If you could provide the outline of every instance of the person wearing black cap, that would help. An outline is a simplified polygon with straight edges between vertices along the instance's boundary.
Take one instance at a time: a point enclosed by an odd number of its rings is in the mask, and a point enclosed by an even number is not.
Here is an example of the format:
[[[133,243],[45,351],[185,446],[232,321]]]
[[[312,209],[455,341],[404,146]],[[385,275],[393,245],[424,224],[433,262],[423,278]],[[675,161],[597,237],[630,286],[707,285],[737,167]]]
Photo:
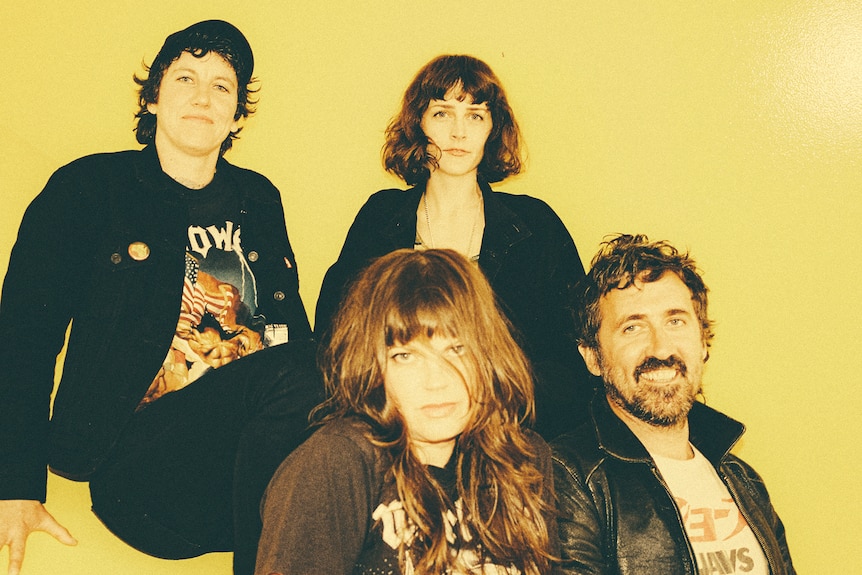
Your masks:
[[[29,532],[41,529],[67,545],[76,539],[45,510],[47,469],[72,480],[89,481],[94,513],[118,537],[147,554],[176,560],[215,551],[234,551],[234,573],[252,573],[260,528],[259,499],[274,469],[307,435],[307,413],[322,400],[322,386],[315,364],[315,349],[307,315],[299,294],[296,260],[287,235],[279,191],[263,175],[231,165],[223,157],[254,108],[253,53],[243,33],[227,22],[210,19],[170,35],[143,77],[134,77],[140,87],[136,134],[144,149],[86,156],[58,170],[26,210],[10,260],[0,302],[0,366],[0,545],[10,548],[9,574],[19,573]],[[68,330],[68,345],[52,411],[50,405],[56,359]]]

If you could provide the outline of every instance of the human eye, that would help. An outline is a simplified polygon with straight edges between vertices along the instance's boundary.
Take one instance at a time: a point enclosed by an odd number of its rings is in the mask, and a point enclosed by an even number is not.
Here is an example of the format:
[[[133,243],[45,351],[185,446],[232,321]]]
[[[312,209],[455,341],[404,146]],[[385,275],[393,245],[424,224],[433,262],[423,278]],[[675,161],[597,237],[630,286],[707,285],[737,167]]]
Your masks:
[[[455,342],[449,346],[449,353],[454,356],[460,357],[466,354],[466,347],[460,342]]]
[[[398,347],[394,348],[390,348],[388,355],[390,362],[401,364],[409,362],[413,358],[413,354],[409,351],[403,348]]]
[[[214,88],[225,93],[229,94],[235,92],[235,84],[227,79],[221,78],[215,78],[213,84]]]
[[[628,324],[624,324],[621,329],[622,333],[628,335],[634,335],[638,333],[641,329],[641,325],[637,323],[630,323]]]
[[[683,327],[689,324],[692,318],[691,314],[683,310],[675,310],[674,312],[668,314],[667,325],[673,327]]]

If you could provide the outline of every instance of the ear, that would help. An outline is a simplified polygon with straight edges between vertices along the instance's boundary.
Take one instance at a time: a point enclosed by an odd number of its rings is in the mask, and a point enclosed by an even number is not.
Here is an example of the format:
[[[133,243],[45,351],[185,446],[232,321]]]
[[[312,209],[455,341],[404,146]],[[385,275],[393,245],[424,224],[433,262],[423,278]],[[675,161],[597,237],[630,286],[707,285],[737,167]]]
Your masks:
[[[157,103],[147,103],[146,108],[149,113],[153,115],[157,115]]]
[[[598,359],[598,355],[596,350],[583,344],[579,344],[578,349],[584,360],[587,368],[592,375],[601,377],[601,371]]]

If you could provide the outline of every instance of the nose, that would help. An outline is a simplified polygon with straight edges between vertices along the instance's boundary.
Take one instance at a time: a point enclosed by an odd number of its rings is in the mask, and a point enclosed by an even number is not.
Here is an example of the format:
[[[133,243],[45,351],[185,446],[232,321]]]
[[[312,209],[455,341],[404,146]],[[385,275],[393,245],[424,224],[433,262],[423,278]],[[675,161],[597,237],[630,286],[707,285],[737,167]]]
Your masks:
[[[653,328],[651,332],[650,351],[650,355],[659,359],[665,359],[673,355],[672,339],[665,331],[659,328]]]
[[[454,120],[452,125],[451,136],[453,139],[458,140],[462,139],[466,137],[466,122],[464,118],[460,117],[456,117]]]
[[[427,360],[425,374],[422,383],[425,388],[429,390],[441,389],[446,387],[457,381],[460,376],[459,372],[449,361],[442,357],[434,356]]]
[[[194,101],[196,105],[208,105],[210,101],[210,93],[208,87],[203,85],[199,85],[196,90]]]

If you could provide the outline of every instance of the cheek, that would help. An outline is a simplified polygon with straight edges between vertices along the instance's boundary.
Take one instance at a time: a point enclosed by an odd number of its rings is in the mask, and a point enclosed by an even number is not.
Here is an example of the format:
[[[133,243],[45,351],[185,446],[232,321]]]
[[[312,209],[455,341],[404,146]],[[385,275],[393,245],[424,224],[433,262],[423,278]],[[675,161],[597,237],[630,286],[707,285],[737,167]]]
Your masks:
[[[426,128],[420,125],[421,130],[423,134],[428,141],[429,144],[433,144],[438,139],[442,139],[442,137],[439,133],[435,133],[434,128]]]
[[[419,126],[419,128],[421,132],[427,136],[428,136],[429,130],[429,125],[426,119],[424,118],[420,121]]]
[[[475,138],[483,143],[483,147],[487,144],[492,132],[492,127],[487,125],[478,126],[475,134]]]
[[[404,414],[405,409],[409,410],[411,404],[415,402],[415,386],[410,384],[410,380],[406,381],[402,381],[397,378],[391,377],[384,381],[384,388],[386,404]]]
[[[635,342],[629,342],[623,345],[618,345],[605,350],[605,362],[614,365],[615,367],[627,369],[636,365],[643,361],[646,356],[644,346]]]

